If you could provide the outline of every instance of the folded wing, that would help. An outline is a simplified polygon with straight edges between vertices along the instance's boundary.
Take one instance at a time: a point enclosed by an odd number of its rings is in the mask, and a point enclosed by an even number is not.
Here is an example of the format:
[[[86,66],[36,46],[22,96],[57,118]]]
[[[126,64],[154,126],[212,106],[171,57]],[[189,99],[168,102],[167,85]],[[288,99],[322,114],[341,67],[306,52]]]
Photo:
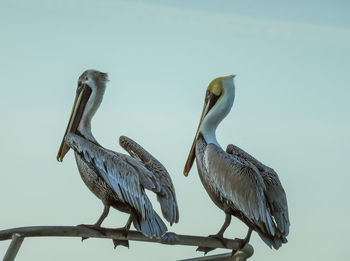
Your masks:
[[[170,224],[177,223],[179,219],[179,212],[176,197],[175,190],[170,176],[164,166],[155,158],[147,151],[137,143],[131,139],[125,136],[121,136],[119,140],[120,145],[135,159],[154,175],[153,184],[151,185],[148,183],[143,185],[148,189],[152,191],[157,194],[157,198],[160,203],[163,215]]]
[[[215,144],[208,144],[205,150],[204,155],[206,165],[210,174],[210,179],[209,183],[212,190],[216,192],[222,199],[222,201],[228,205],[232,205],[233,211],[240,211],[245,217],[252,224],[264,233],[274,236],[275,234],[275,226],[267,205],[264,193],[266,192],[266,186],[259,172],[255,166],[247,161],[233,156],[225,152]]]
[[[152,205],[145,192],[140,180],[150,186],[154,183],[152,180],[153,176],[151,172],[141,166],[136,167],[129,163],[134,161],[130,156],[115,153],[91,142],[78,135],[70,133],[65,137],[65,142],[80,155],[85,162],[104,180],[106,184],[112,188],[118,201],[127,204],[133,208],[134,210],[141,218],[136,225],[144,234],[151,237],[155,236],[159,237],[163,235],[167,230],[165,225],[153,209]],[[142,171],[143,180],[139,178]],[[125,158],[128,157],[129,161]]]
[[[277,226],[278,233],[283,237],[287,236],[289,232],[290,221],[289,220],[287,200],[285,192],[280,181],[276,172],[271,168],[263,164],[252,156],[240,148],[232,144],[227,146],[226,152],[230,154],[241,158],[251,163],[257,168],[263,179],[266,187],[265,195],[273,217],[276,222]]]

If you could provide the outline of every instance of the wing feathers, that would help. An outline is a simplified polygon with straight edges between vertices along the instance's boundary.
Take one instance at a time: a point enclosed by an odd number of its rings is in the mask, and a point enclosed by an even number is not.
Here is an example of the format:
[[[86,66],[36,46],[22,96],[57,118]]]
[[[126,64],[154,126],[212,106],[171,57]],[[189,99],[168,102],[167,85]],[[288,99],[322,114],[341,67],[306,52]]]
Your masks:
[[[179,214],[175,191],[174,187],[171,180],[170,176],[164,166],[146,150],[134,141],[129,138],[125,136],[121,136],[119,140],[120,145],[130,154],[139,165],[141,165],[148,170],[148,175],[150,171],[153,178],[145,180],[141,179],[142,184],[148,189],[152,191],[157,194],[157,198],[160,203],[163,216],[169,221],[171,225],[178,222],[179,218]],[[152,186],[149,182],[153,182]]]
[[[235,208],[242,212],[251,222],[260,228],[260,230],[268,233],[274,235],[275,231],[271,215],[266,207],[266,202],[264,194],[266,191],[266,186],[256,167],[243,159],[236,158],[226,153],[220,148],[214,144],[207,144],[204,154],[205,160],[207,165],[210,178],[209,184],[213,189],[218,191],[228,202],[232,202]]]
[[[276,172],[271,168],[263,164],[252,156],[240,148],[231,144],[227,146],[226,152],[236,157],[238,157],[248,162],[256,167],[264,182],[266,187],[265,195],[269,208],[270,212],[273,217],[275,230],[275,234],[279,237],[279,243],[278,240],[271,243],[275,248],[281,244],[280,240],[284,243],[287,242],[286,236],[288,235],[289,231],[290,222],[289,221],[288,208],[286,196],[285,192],[280,181]]]
[[[135,209],[140,215],[142,219],[146,219],[153,214],[154,211],[152,206],[140,184],[140,181],[135,173],[135,170],[121,158],[107,150],[98,146],[95,144],[77,135],[71,133],[66,136],[65,140],[68,145],[82,156],[86,162],[93,166],[101,176],[106,183],[114,190],[116,194],[115,196],[121,201],[127,203]]]

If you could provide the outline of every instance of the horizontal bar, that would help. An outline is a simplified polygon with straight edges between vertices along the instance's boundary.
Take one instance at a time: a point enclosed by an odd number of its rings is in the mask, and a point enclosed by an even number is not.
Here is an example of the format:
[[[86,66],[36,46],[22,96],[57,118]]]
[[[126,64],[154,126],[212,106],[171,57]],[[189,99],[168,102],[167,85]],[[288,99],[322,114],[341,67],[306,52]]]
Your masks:
[[[106,238],[124,240],[132,240],[137,241],[152,242],[171,245],[178,245],[197,246],[209,248],[223,248],[233,250],[239,249],[240,245],[240,241],[227,239],[227,243],[225,247],[221,241],[214,238],[185,235],[181,235],[170,232],[165,234],[162,238],[150,238],[146,237],[139,232],[130,230],[126,238],[123,230],[102,228],[98,230],[93,229],[82,226],[35,226],[33,227],[23,227],[4,230],[0,231],[0,241],[11,239],[13,234],[19,234],[23,237],[71,237],[94,238]],[[249,257],[254,253],[253,247],[248,243],[241,251]]]

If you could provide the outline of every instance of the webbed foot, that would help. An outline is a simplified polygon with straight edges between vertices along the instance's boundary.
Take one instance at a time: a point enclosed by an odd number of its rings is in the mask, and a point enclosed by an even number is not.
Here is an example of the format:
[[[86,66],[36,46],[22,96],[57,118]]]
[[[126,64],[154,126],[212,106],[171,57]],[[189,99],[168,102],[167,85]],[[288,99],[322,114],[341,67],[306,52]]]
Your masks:
[[[203,247],[199,246],[196,250],[197,251],[204,252],[204,256],[205,255],[209,252],[216,249],[216,248],[207,247]]]
[[[112,229],[112,230],[117,232],[121,232],[124,237],[127,238],[130,228],[129,220],[127,224],[127,225],[123,227],[119,228]],[[116,249],[117,246],[123,246],[129,248],[129,242],[128,240],[112,239],[114,245],[114,249]]]
[[[209,235],[210,238],[213,238],[219,240],[226,249],[228,246],[228,241],[222,236],[224,235],[219,234],[215,234],[213,235]]]
[[[129,242],[130,241],[126,240],[112,239],[114,245],[114,249],[116,249],[117,246],[123,246],[129,248]]]
[[[76,226],[80,227],[84,227],[90,229],[92,229],[99,232],[100,233],[105,236],[106,235],[102,228],[100,228],[102,227],[95,224],[91,225],[87,224],[80,224]],[[89,238],[90,237],[82,237],[81,241],[83,242],[85,240]]]
[[[234,256],[239,250],[243,249],[248,242],[250,240],[244,239],[242,239],[236,238],[235,241],[238,241],[239,245],[239,248],[235,250],[232,250],[232,252],[231,256]]]

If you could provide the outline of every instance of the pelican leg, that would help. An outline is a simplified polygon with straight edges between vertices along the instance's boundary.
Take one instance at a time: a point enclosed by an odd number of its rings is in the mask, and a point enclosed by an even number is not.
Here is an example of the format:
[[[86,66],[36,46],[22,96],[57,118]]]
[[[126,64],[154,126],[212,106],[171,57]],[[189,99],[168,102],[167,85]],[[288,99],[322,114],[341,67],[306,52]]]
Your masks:
[[[209,235],[209,237],[215,238],[219,240],[226,246],[226,242],[223,236],[223,235],[225,231],[228,227],[230,225],[231,219],[231,214],[226,213],[225,221],[218,233],[213,235]]]
[[[235,239],[239,241],[239,248],[237,250],[233,250],[232,252],[232,256],[239,250],[245,247],[245,246],[250,240],[251,235],[253,230],[251,229],[253,228],[249,228],[248,232],[245,238],[243,239]]]
[[[122,229],[121,227],[121,232],[124,234],[125,238],[128,236],[128,233],[130,229],[132,222],[132,217],[131,214],[126,224]]]
[[[123,234],[125,238],[127,238],[130,227],[132,223],[132,216],[131,214],[125,226],[124,227],[115,229],[115,230],[119,231]],[[130,248],[129,247],[129,242],[128,240],[124,240],[112,239],[113,240],[114,248],[115,248],[119,245]]]
[[[104,235],[106,234],[101,230],[101,225],[104,220],[108,215],[110,207],[109,205],[105,204],[104,203],[104,208],[103,212],[95,224],[91,225],[87,224],[81,224],[77,226],[79,226],[86,227],[97,231]],[[82,241],[86,239],[88,239],[88,237],[82,237]]]
[[[225,213],[226,214],[224,223],[223,224],[218,233],[213,235],[209,235],[209,237],[214,238],[220,241],[223,245],[223,246],[227,248],[227,242],[224,238],[223,235],[225,231],[228,227],[230,225],[231,219],[231,214]],[[205,253],[206,254],[210,251],[214,250],[215,248],[202,247],[198,247],[196,251],[201,251]]]
[[[93,226],[97,227],[101,227],[101,225],[104,220],[108,215],[109,213],[110,206],[105,204],[104,207],[104,208],[103,212],[100,217],[97,221]]]

